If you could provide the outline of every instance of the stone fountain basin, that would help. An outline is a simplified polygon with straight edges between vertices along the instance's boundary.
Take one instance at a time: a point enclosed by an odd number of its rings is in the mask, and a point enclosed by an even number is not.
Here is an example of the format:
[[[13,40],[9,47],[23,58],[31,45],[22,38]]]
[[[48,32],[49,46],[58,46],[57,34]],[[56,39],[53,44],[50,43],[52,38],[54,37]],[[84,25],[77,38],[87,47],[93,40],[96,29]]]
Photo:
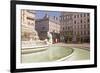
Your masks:
[[[65,57],[70,56],[73,52],[74,50],[72,48],[68,48],[61,46],[48,46],[44,47],[41,47],[40,49],[40,47],[36,49],[28,49],[30,48],[26,49],[23,49],[22,52],[22,63],[28,63],[41,62],[55,61],[56,61]]]
[[[22,48],[22,54],[26,54],[39,52],[42,51],[47,50],[48,45],[43,45],[39,46],[32,46],[28,47],[30,46]],[[45,48],[44,49],[44,47],[45,47]]]

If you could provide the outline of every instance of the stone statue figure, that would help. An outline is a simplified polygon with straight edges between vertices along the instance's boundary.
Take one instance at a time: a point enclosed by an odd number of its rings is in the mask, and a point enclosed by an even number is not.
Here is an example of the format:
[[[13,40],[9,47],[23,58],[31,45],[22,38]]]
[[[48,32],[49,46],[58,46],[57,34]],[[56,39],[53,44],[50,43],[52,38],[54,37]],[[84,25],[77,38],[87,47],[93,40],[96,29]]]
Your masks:
[[[49,31],[47,34],[48,40],[48,44],[52,44],[53,40],[52,42],[52,35]]]

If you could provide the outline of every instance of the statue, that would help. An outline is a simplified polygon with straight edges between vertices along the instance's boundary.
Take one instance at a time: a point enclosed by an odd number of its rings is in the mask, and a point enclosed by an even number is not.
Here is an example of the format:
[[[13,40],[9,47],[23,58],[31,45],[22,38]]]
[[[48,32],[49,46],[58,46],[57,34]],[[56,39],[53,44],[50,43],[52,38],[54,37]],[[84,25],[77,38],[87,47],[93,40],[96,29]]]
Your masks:
[[[48,44],[52,44],[53,40],[52,39],[52,35],[49,31],[47,34],[48,40]]]

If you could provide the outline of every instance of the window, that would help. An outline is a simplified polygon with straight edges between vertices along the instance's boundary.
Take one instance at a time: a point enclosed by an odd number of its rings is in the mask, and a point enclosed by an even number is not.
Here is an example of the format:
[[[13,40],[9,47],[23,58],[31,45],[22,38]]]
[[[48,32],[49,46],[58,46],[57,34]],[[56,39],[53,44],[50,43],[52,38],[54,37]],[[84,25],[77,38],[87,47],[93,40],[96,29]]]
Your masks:
[[[63,29],[64,31],[64,26]]]
[[[79,15],[77,15],[77,18],[79,18]]]
[[[89,22],[89,19],[87,19],[87,22]]]
[[[76,18],[76,15],[73,17]]]
[[[46,27],[42,27],[43,31],[45,28]]]
[[[87,13],[87,16],[89,16],[89,13]]]
[[[86,19],[85,18],[84,23],[86,23]]]
[[[86,16],[85,12],[84,14],[84,18]]]
[[[82,19],[80,22],[82,23]]]
[[[74,21],[74,24],[76,24],[76,21]]]
[[[82,17],[82,13],[80,16]]]
[[[88,31],[88,34],[90,34],[90,31]]]

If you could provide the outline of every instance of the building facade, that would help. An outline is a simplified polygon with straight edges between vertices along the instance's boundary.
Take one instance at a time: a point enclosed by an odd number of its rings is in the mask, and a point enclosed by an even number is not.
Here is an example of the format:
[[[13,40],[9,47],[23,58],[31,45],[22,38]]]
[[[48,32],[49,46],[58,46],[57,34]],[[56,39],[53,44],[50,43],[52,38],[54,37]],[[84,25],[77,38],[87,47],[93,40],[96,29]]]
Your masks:
[[[49,17],[46,13],[45,16],[41,19],[37,19],[36,22],[36,29],[39,35],[40,40],[45,40],[47,37],[47,32],[50,32],[53,36],[53,38],[58,38],[57,35],[59,35],[60,31],[60,26],[58,17],[53,16],[55,17]]]
[[[21,24],[22,28],[21,29],[21,33],[22,41],[27,41],[32,40],[33,41],[38,39],[38,37],[37,33],[35,29],[35,11],[31,10],[26,10],[22,9],[21,12]]]
[[[85,42],[89,42],[90,40],[90,17],[89,13],[84,13],[70,12],[62,12],[60,17],[60,21],[61,29],[60,27],[61,31],[60,30],[61,34],[60,33],[61,37],[63,37],[65,41],[66,42],[82,42],[80,43]]]
[[[22,31],[21,38],[22,36],[22,41],[37,40],[44,40],[48,38],[47,36],[47,32],[50,32],[52,35],[54,40],[55,39],[59,39],[59,41],[71,43],[76,42],[82,42],[80,43],[89,42],[90,40],[90,15],[89,13],[73,12],[61,12],[61,15],[58,17],[54,16],[52,17],[47,15],[49,14],[45,14],[43,18],[39,19],[36,19],[36,12],[32,10],[26,10],[22,9],[21,12],[21,19]]]

